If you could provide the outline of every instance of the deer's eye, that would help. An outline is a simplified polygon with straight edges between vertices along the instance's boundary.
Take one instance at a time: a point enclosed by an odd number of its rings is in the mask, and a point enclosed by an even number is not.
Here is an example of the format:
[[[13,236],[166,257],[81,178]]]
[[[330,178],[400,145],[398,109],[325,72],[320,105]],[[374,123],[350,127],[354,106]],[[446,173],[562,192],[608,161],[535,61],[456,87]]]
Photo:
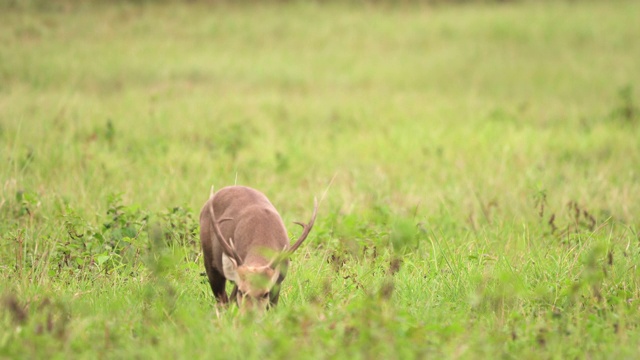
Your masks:
[[[260,298],[265,299],[269,297],[269,292],[267,292],[265,293],[260,296]]]

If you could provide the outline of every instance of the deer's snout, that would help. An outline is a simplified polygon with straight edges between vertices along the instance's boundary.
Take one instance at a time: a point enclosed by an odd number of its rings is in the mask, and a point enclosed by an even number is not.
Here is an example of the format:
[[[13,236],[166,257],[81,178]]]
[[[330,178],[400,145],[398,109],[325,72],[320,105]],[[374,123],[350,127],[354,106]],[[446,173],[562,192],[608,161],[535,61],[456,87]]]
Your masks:
[[[267,310],[270,306],[269,292],[262,293],[257,296],[252,296],[248,294],[244,294],[239,291],[236,300],[238,306],[242,312],[246,312],[253,311],[262,312]]]

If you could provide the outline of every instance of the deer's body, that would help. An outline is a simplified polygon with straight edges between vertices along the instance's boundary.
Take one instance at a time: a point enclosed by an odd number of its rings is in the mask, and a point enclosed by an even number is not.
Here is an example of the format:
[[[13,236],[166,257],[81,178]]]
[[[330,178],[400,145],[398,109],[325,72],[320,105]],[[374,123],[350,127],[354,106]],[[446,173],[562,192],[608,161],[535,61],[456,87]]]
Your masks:
[[[242,186],[232,186],[223,188],[211,196],[202,209],[200,216],[200,234],[205,268],[213,293],[218,301],[224,303],[229,302],[224,285],[228,279],[236,284],[230,297],[235,297],[239,304],[246,298],[259,302],[261,306],[278,304],[279,286],[285,276],[288,259],[275,261],[275,256],[289,250],[293,252],[307,236],[313,225],[317,208],[309,225],[304,225],[305,231],[296,244],[289,249],[289,241],[283,221],[275,208],[264,194],[254,189]]]

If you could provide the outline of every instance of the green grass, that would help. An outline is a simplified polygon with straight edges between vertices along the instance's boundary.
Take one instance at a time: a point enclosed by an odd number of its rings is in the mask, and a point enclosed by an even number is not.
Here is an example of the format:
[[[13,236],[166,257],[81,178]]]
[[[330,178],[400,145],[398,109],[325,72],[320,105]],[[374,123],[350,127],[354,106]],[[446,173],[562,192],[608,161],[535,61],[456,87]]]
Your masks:
[[[0,2],[0,358],[9,358],[511,358],[634,358],[640,350],[640,150],[640,30],[637,1],[529,2],[451,6],[292,3],[268,4],[143,3],[45,2]],[[278,308],[260,317],[240,315],[235,307],[218,309],[204,277],[196,222],[211,185],[245,184],[264,191],[288,223],[309,218],[314,196],[320,196],[334,176],[313,232],[293,258]],[[300,231],[290,225],[292,239]]]

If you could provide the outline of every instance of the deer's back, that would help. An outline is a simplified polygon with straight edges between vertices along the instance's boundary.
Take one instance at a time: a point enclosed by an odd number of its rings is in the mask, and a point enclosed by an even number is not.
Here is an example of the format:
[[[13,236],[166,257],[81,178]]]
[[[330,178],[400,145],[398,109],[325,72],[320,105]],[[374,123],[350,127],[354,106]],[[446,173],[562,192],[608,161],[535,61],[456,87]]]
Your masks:
[[[281,251],[289,242],[285,227],[280,216],[275,208],[264,194],[254,189],[242,186],[231,186],[218,190],[212,199],[215,216],[219,223],[222,234],[226,239],[232,239],[240,257],[246,260],[250,257],[258,262],[269,261],[266,259],[260,259],[258,247],[264,247],[276,251]],[[207,202],[201,214],[201,226],[209,226],[210,215]],[[215,262],[221,265],[221,247],[217,243],[213,245]],[[208,236],[213,240],[212,235]]]

